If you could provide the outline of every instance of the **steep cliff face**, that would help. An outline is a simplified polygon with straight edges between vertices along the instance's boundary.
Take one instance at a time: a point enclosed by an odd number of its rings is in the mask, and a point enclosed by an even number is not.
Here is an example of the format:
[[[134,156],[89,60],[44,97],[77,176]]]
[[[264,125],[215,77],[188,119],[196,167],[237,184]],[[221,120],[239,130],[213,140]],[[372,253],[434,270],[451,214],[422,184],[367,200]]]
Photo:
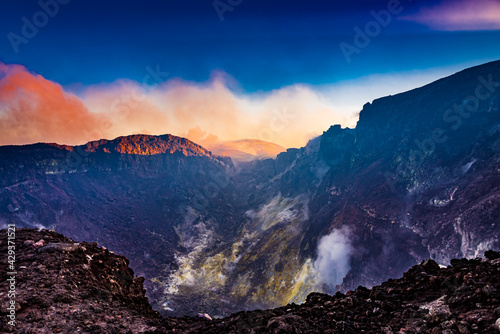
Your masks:
[[[329,285],[328,290],[339,288],[344,290],[354,288],[360,284],[371,286],[385,279],[401,275],[405,269],[428,256],[445,265],[454,257],[475,257],[489,247],[500,248],[500,62],[493,62],[461,72],[418,89],[394,96],[386,97],[365,105],[355,129],[343,129],[335,125],[304,148],[280,154],[275,161],[259,162],[245,179],[259,189],[257,193],[264,199],[266,194],[278,192],[285,197],[306,196],[308,203],[309,218],[305,224],[300,250],[301,264],[316,258],[331,249],[349,256],[349,271],[342,283],[324,276],[320,281]],[[333,240],[328,246],[320,240]]]
[[[398,277],[409,267],[429,257],[446,266],[453,257],[476,257],[488,248],[500,248],[500,61],[466,70],[413,91],[377,100],[363,108],[356,129],[343,129],[336,125],[301,149],[290,149],[273,160],[260,161],[249,165],[236,176],[238,183],[255,190],[243,194],[249,208],[243,231],[259,231],[256,237],[241,233],[237,242],[245,244],[243,256],[237,260],[237,274],[226,281],[238,286],[238,291],[251,291],[246,300],[281,303],[300,299],[312,291],[346,291],[359,285],[372,286],[392,277]],[[285,203],[302,203],[290,207]],[[273,293],[266,294],[271,284]]]
[[[1,187],[0,192],[0,218],[4,223],[14,222],[20,226],[43,226],[53,228],[75,239],[94,240],[129,257],[135,271],[146,277],[145,285],[154,307],[166,315],[194,314],[203,311],[222,316],[237,310],[273,307],[303,300],[312,291],[330,292],[351,290],[360,285],[373,286],[387,279],[400,276],[410,267],[429,257],[446,266],[455,257],[473,258],[489,248],[500,249],[500,61],[469,69],[412,91],[376,100],[364,106],[355,130],[333,126],[302,149],[290,149],[273,159],[254,161],[235,168],[229,159],[218,157],[188,140],[170,136],[131,136],[74,147],[40,144],[28,146],[0,148]]]

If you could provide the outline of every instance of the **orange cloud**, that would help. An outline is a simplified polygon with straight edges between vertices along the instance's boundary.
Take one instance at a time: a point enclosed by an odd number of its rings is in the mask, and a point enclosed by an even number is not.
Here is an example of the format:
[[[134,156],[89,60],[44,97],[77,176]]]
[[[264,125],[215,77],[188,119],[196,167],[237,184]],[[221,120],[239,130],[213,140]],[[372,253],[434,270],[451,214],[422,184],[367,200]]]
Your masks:
[[[100,124],[100,118],[88,111],[80,99],[75,96],[64,91],[61,86],[45,79],[39,75],[30,73],[24,67],[17,65],[6,65],[0,62],[0,144],[22,144],[38,142],[55,142],[71,144],[81,143],[95,137],[94,129]]]

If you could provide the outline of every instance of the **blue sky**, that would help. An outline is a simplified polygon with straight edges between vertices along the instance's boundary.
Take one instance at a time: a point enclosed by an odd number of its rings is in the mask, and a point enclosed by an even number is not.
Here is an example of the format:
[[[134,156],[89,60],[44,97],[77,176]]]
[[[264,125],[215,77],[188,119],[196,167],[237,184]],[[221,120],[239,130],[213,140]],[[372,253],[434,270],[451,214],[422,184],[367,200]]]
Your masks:
[[[38,101],[29,112],[33,116],[43,112],[37,108],[47,97],[39,92],[61,90],[59,97],[80,99],[74,113],[113,114],[118,101],[137,113],[113,125],[113,131],[103,130],[94,134],[85,133],[72,139],[57,133],[65,112],[43,116],[50,124],[28,126],[29,120],[18,121],[19,103],[0,103],[0,115],[9,120],[0,143],[27,143],[40,140],[72,143],[139,132],[157,134],[211,133],[224,140],[239,139],[237,135],[274,141],[288,147],[303,145],[311,138],[335,123],[354,127],[361,106],[375,98],[417,87],[465,68],[500,58],[500,0],[458,0],[426,1],[396,0],[352,1],[174,0],[152,1],[43,0],[38,1],[4,1],[0,15],[0,64],[6,64],[0,72],[0,92],[14,82],[27,92],[23,97]],[[294,110],[296,117],[287,121],[288,131],[276,132],[274,137],[261,135],[278,110]],[[232,119],[234,132],[217,127],[228,117]],[[123,101],[124,93],[140,96],[136,101]],[[21,83],[31,80],[39,86],[36,90]],[[161,73],[157,80],[151,80],[152,68]],[[296,131],[295,140],[285,137],[290,131]],[[28,137],[34,127],[45,130]],[[154,87],[141,84],[146,78]],[[181,103],[172,91],[184,98]],[[212,105],[213,111],[207,111],[206,105]],[[227,113],[217,113],[222,109],[228,109]]]
[[[177,0],[173,1],[116,1],[72,0],[60,7],[58,13],[26,44],[19,45],[19,52],[15,53],[6,35],[11,32],[21,35],[22,17],[32,20],[34,14],[42,9],[36,1],[11,1],[4,3],[0,17],[0,31],[3,35],[0,44],[0,59],[5,63],[21,64],[33,71],[64,85],[77,82],[88,84],[113,81],[118,78],[142,80],[146,66],[160,65],[162,70],[173,76],[195,81],[207,80],[213,70],[222,70],[232,75],[246,91],[268,90],[296,83],[325,84],[372,74],[447,66],[477,60],[493,59],[500,54],[500,31],[437,31],[423,24],[400,19],[427,7],[436,6],[440,1],[400,1],[401,13],[392,16],[391,23],[380,32],[360,54],[353,54],[351,64],[347,62],[338,44],[344,42],[352,44],[355,34],[353,27],[362,27],[373,19],[369,11],[387,10],[389,1],[289,1],[233,0],[234,7],[224,0],[233,10],[224,12],[222,22],[212,1]]]

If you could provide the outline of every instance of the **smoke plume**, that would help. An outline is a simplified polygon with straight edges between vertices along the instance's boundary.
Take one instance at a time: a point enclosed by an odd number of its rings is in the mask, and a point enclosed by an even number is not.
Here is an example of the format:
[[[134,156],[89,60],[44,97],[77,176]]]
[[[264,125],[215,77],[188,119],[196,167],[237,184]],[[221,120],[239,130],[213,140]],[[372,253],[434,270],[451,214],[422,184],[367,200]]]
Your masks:
[[[314,267],[318,275],[320,282],[325,283],[332,292],[335,288],[335,286],[341,284],[344,278],[350,269],[350,258],[353,251],[350,239],[351,231],[348,227],[345,226],[340,229],[333,230],[330,234],[322,237],[319,241],[317,249],[317,258],[314,263]]]

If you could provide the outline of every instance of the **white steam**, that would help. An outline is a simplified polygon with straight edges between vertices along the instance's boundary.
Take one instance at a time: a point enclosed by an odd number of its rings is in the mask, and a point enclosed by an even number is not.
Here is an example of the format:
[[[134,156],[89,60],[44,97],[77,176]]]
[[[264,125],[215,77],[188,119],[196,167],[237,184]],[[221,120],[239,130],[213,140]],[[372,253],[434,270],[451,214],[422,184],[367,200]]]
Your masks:
[[[334,290],[336,285],[341,284],[344,278],[350,269],[350,257],[353,250],[350,239],[351,231],[349,227],[344,226],[340,229],[334,230],[329,234],[322,237],[319,241],[317,251],[318,256],[314,263],[314,267],[319,277],[319,281],[327,285],[330,289]]]

